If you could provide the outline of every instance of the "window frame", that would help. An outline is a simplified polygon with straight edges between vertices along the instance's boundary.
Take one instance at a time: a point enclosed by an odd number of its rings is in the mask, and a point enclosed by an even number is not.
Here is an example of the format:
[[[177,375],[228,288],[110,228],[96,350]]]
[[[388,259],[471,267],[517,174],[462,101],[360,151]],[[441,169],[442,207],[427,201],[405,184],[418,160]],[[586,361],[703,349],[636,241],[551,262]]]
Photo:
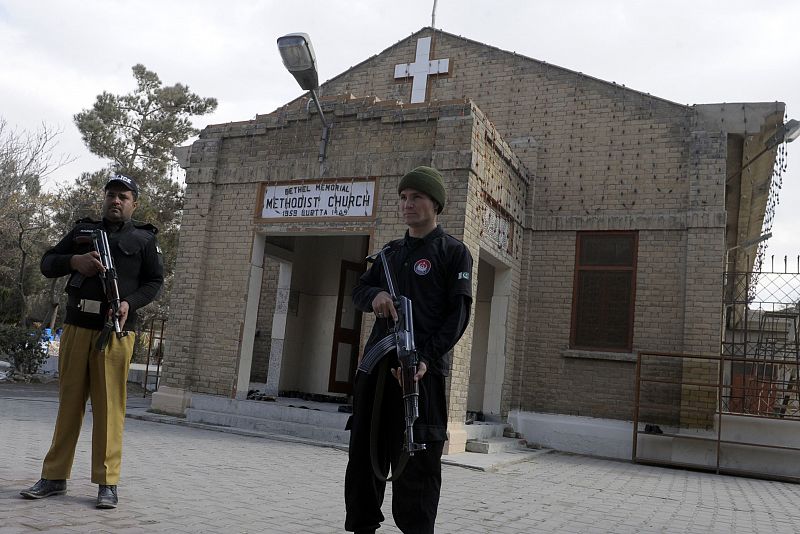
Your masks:
[[[580,231],[576,232],[575,260],[573,282],[572,306],[569,345],[570,349],[609,352],[630,352],[633,346],[638,256],[638,231],[634,230],[628,231]],[[587,271],[618,272],[631,272],[630,293],[630,301],[628,313],[628,331],[627,342],[625,346],[612,347],[604,346],[580,345],[576,343],[579,294],[579,282],[580,274]],[[584,237],[601,236],[605,237],[616,236],[632,238],[632,265],[581,265],[580,261]]]

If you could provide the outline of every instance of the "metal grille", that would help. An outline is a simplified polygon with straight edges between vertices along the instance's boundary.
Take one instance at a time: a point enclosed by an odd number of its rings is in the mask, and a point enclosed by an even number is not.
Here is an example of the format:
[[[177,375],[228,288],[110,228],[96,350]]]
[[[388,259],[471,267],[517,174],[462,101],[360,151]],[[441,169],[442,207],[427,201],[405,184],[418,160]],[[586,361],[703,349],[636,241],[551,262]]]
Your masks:
[[[800,324],[800,273],[788,271],[789,263],[784,261],[784,272],[731,272],[725,274],[725,328],[722,349],[725,376],[722,409],[727,412],[771,417],[800,419],[800,345],[798,335]]]
[[[640,351],[637,362],[632,451],[633,462],[687,467],[800,482],[800,440],[797,425],[800,420],[800,344],[798,338],[800,323],[800,256],[796,262],[783,261],[783,272],[728,272],[724,274],[724,326],[720,354],[669,353]]]

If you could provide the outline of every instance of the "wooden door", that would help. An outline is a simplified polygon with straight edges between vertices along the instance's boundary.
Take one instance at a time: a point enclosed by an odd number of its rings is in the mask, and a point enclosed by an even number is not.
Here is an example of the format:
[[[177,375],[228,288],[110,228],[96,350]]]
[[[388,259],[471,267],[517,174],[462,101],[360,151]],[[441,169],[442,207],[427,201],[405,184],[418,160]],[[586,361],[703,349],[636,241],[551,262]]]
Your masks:
[[[364,263],[358,263],[342,260],[341,265],[340,276],[330,370],[329,381],[329,391],[336,393],[351,394],[359,350],[362,313],[355,309],[352,299],[353,290],[365,268]]]

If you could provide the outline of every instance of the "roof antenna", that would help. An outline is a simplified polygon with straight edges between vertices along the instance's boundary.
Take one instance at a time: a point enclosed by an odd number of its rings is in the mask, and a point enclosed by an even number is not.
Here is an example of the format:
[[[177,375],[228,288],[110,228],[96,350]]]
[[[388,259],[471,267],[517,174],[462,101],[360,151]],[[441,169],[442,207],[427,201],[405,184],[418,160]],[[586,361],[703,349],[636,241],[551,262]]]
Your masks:
[[[431,17],[432,23],[431,21],[431,26],[434,30],[436,26],[435,24],[435,20],[437,4],[437,0],[434,0],[433,4],[433,8]]]

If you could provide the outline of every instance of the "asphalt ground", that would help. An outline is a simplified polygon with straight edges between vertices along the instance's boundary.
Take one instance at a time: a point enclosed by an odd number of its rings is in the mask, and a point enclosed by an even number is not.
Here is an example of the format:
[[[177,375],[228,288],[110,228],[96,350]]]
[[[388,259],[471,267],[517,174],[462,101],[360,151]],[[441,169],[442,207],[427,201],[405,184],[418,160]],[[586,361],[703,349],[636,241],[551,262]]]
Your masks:
[[[22,499],[18,492],[38,480],[42,461],[49,445],[57,409],[56,386],[0,383],[0,534],[24,532],[75,532],[144,533],[154,532],[267,533],[343,533],[343,481],[347,455],[340,449],[201,428],[135,419],[126,422],[122,479],[119,486],[120,506],[115,510],[94,509],[97,487],[89,482],[91,410],[87,412],[67,495],[34,501]],[[437,533],[628,533],[651,532],[676,533],[800,533],[800,485],[665,468],[552,452],[484,471],[445,464]],[[387,520],[378,533],[398,533],[390,514],[391,491],[389,487],[384,507]],[[142,410],[150,400],[132,394],[129,404],[130,411]]]

